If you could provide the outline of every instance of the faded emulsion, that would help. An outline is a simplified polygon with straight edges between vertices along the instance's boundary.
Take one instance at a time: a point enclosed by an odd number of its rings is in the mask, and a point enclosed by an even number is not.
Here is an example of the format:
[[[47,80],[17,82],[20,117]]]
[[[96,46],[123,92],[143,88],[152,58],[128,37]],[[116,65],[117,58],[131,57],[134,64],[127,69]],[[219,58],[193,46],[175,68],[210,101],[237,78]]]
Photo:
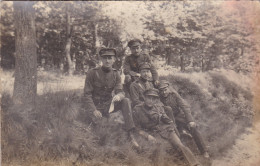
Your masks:
[[[260,164],[260,97],[259,77],[260,69],[260,28],[259,24],[260,8],[260,1],[110,1],[3,1],[0,6],[1,10],[0,24],[1,28],[1,53],[0,57],[1,75],[1,165],[6,166],[41,166],[46,165],[65,166],[72,165],[105,166],[109,165],[162,166],[174,165],[183,166],[255,166]]]

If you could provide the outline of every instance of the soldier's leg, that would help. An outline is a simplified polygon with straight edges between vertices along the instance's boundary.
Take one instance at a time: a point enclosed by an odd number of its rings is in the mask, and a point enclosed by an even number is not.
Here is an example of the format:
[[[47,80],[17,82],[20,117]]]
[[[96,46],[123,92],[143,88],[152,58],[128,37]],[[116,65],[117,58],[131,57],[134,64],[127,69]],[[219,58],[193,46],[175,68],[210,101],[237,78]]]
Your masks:
[[[168,106],[164,106],[164,109],[166,114],[173,122],[174,126],[173,126],[176,132],[177,136],[180,136],[178,129],[177,131],[177,126],[173,113],[172,108]]]
[[[131,103],[129,99],[127,98],[123,98],[122,100],[116,103],[115,108],[117,110],[121,110],[124,120],[126,129],[128,131],[135,128],[135,125],[133,119],[132,111],[131,107]]]
[[[130,85],[132,82],[131,76],[129,75],[125,75],[125,80],[123,85],[123,89],[125,93],[125,96],[128,98],[130,98]]]
[[[193,127],[191,128],[190,129],[190,130],[195,142],[198,147],[199,151],[200,149],[201,154],[203,154],[207,152],[208,152],[205,142],[200,132],[199,132],[197,127]]]
[[[169,134],[169,138],[168,138],[171,144],[173,144],[173,145],[178,147],[182,152],[185,158],[188,162],[190,166],[198,166],[200,165],[198,161],[195,157],[194,155],[189,148],[184,145],[179,138],[175,132],[172,132]]]
[[[138,150],[140,150],[140,146],[139,145],[135,139],[134,134],[134,132],[136,132],[135,128],[135,124],[134,124],[130,100],[127,98],[123,98],[121,101],[117,102],[116,101],[115,110],[121,110],[124,119],[125,125],[125,129],[128,133],[129,140],[133,147],[134,148]]]

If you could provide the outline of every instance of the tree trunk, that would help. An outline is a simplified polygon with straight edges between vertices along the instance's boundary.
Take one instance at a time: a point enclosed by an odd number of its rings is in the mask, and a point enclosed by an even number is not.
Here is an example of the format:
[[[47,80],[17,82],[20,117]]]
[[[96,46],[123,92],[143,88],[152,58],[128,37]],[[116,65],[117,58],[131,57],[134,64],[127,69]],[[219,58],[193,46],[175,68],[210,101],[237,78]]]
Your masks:
[[[67,39],[66,43],[65,52],[67,63],[67,70],[69,75],[72,75],[73,73],[73,65],[70,54],[72,39],[71,40],[72,34],[72,29],[73,29],[71,25],[71,19],[70,12],[68,10],[69,6],[67,6],[66,17],[66,31]]]
[[[15,52],[16,50],[15,56],[16,60],[15,67],[15,79],[14,84],[13,99],[15,104],[22,104],[26,103],[31,104],[34,106],[37,89],[37,65],[36,42],[35,18],[35,12],[33,8],[33,2],[14,2],[14,11],[15,33]]]
[[[99,48],[100,50],[100,45],[98,37],[98,23],[93,22],[92,24],[93,32],[93,39],[94,47],[92,51],[93,51],[93,55],[98,54]]]

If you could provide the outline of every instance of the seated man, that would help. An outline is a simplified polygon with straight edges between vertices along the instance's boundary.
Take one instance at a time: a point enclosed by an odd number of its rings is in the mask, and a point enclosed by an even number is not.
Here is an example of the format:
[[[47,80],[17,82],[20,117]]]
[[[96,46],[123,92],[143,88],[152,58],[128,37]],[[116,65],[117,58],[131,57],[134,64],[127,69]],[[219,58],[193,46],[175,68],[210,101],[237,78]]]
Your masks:
[[[84,93],[84,107],[87,111],[87,113],[95,125],[98,119],[104,116],[109,118],[109,113],[111,102],[114,107],[114,111],[121,110],[123,115],[126,131],[128,132],[130,140],[133,146],[138,147],[138,145],[133,136],[133,132],[135,128],[134,122],[132,117],[132,113],[130,101],[127,97],[126,99],[122,89],[121,78],[117,70],[113,69],[112,66],[116,59],[116,53],[115,49],[105,48],[100,50],[99,54],[102,62],[102,66],[90,70],[87,74],[85,82]],[[112,96],[112,92],[114,92],[114,97]]]
[[[137,105],[142,104],[144,101],[144,96],[143,94],[145,90],[149,89],[154,88],[150,75],[151,75],[150,68],[151,68],[151,64],[147,63],[144,63],[139,66],[140,71],[140,78],[134,81],[130,86],[130,95],[132,103],[133,108]],[[162,102],[159,99],[157,104],[163,106],[167,115],[174,121],[175,121],[173,116],[172,109],[168,106],[164,106]]]
[[[125,75],[125,88],[128,93],[129,91],[130,85],[136,78],[140,76],[140,70],[139,68],[141,64],[146,62],[147,63],[151,64],[150,70],[152,75],[152,81],[156,87],[159,83],[158,79],[158,74],[155,67],[152,63],[149,55],[143,53],[141,47],[141,41],[137,39],[136,39],[134,40],[129,41],[128,46],[129,47],[131,51],[131,55],[125,58],[125,60],[123,66],[123,71]]]
[[[164,105],[169,106],[172,108],[173,114],[174,117],[178,128],[180,127],[184,127],[188,129],[191,133],[200,151],[204,156],[205,158],[209,158],[209,155],[203,139],[200,133],[197,128],[197,124],[195,123],[190,111],[190,108],[180,95],[171,87],[169,82],[163,79],[160,83],[159,87],[161,101],[162,101]]]
[[[137,126],[145,130],[154,131],[159,133],[161,137],[167,139],[172,145],[176,146],[180,149],[183,154],[185,158],[191,166],[197,166],[201,165],[199,163],[189,148],[184,145],[183,144],[176,133],[175,125],[173,122],[166,114],[163,107],[156,104],[159,99],[158,90],[156,89],[149,89],[144,92],[144,103],[141,104],[136,106],[133,113],[135,122],[136,121]],[[144,136],[145,137],[149,140],[151,140],[155,141],[155,138],[142,130],[141,131],[140,129],[139,134]]]
[[[153,84],[150,77],[150,66],[152,66],[148,63],[144,63],[139,66],[140,73],[140,78],[134,81],[130,86],[130,95],[132,102],[133,107],[144,102],[144,99],[143,92],[148,89],[154,88]]]

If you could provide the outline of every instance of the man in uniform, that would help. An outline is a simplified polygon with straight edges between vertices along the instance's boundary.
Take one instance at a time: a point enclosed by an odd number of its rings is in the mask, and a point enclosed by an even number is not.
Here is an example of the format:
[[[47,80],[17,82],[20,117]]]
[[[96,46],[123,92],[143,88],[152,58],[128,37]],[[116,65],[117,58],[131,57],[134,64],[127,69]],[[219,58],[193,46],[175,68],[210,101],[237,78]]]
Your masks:
[[[109,117],[109,111],[114,111],[121,110],[124,119],[125,125],[125,130],[128,132],[130,140],[133,146],[138,147],[138,145],[134,138],[133,133],[135,129],[134,120],[133,122],[130,100],[127,98],[125,98],[125,95],[122,89],[121,78],[117,70],[113,69],[112,66],[116,59],[116,53],[115,49],[108,48],[104,48],[100,50],[99,54],[102,62],[102,66],[93,69],[88,72],[86,77],[84,91],[84,107],[87,111],[87,113],[91,119],[94,124],[102,117]],[[115,109],[111,110],[111,102],[113,106],[114,104],[114,108]],[[111,94],[114,93],[114,96]]]
[[[151,141],[156,142],[156,139],[152,136],[143,130],[147,130],[151,132],[157,132],[162,138],[166,139],[174,146],[178,147],[181,151],[183,154],[185,158],[191,166],[197,166],[201,165],[199,163],[189,148],[184,145],[179,138],[176,132],[175,126],[174,122],[165,114],[164,107],[156,105],[157,100],[159,100],[158,90],[156,89],[149,89],[144,92],[144,103],[137,105],[134,109],[133,116],[134,114],[134,119],[136,122],[136,124],[139,128],[139,134],[143,136],[147,139]]]
[[[152,75],[152,80],[155,86],[156,84],[156,87],[159,83],[158,79],[158,74],[155,67],[152,63],[149,55],[143,53],[141,47],[141,41],[137,39],[129,41],[128,46],[129,47],[131,51],[131,55],[125,58],[125,60],[123,66],[123,71],[125,75],[125,81],[126,87],[125,85],[126,91],[130,92],[129,91],[130,85],[135,79],[135,78],[140,77],[140,68],[139,68],[142,63],[146,62],[151,64],[150,70]]]
[[[136,80],[132,83],[131,82],[130,89],[130,95],[133,107],[144,102],[144,99],[143,92],[148,89],[154,88],[150,75],[150,66],[152,66],[148,63],[145,63],[141,64],[139,69],[140,71],[140,78]]]
[[[169,82],[165,80],[162,80],[159,85],[158,87],[160,92],[160,97],[163,104],[172,108],[173,114],[174,117],[178,128],[179,128],[183,127],[188,129],[191,133],[200,151],[203,155],[205,158],[209,158],[208,150],[207,149],[203,139],[200,132],[199,132],[197,128],[197,124],[194,121],[193,117],[192,117],[190,109],[188,105],[180,95],[171,87]]]

